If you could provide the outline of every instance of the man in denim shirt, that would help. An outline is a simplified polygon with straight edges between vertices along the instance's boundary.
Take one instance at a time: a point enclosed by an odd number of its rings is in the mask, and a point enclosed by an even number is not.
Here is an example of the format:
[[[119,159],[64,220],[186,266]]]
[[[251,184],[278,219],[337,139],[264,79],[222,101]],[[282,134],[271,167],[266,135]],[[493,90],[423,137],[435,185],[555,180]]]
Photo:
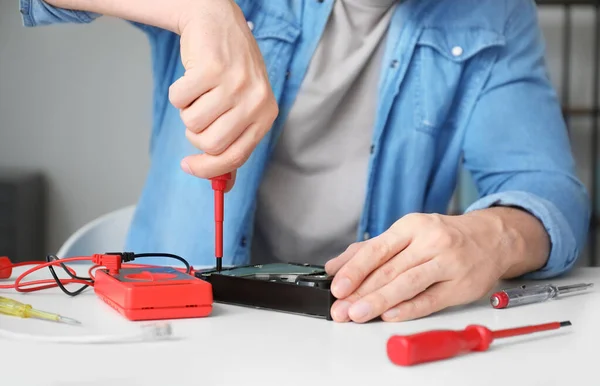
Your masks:
[[[572,268],[585,243],[590,213],[587,192],[578,180],[559,103],[547,75],[544,60],[545,52],[533,0],[120,0],[20,0],[21,13],[26,27],[66,22],[88,23],[104,14],[125,19],[146,33],[151,44],[154,75],[154,119],[150,149],[152,162],[128,237],[128,248],[135,251],[167,251],[182,255],[196,265],[213,264],[212,191],[205,179],[232,172],[226,201],[224,263],[238,265],[252,262],[295,261],[323,264],[335,276],[332,291],[338,299],[331,311],[336,321],[364,322],[380,316],[384,321],[401,321],[425,316],[447,307],[471,302],[485,295],[500,278],[523,276],[540,279],[562,274]],[[480,197],[460,216],[445,216],[461,162],[474,178]]]

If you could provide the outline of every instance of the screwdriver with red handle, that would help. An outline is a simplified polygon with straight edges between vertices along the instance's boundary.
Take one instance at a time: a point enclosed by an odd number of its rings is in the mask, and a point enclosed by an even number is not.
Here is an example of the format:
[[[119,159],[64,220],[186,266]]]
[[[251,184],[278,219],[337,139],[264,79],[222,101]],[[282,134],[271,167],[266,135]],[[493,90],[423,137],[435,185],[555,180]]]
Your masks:
[[[222,269],[223,243],[223,232],[224,210],[224,192],[228,181],[232,179],[232,173],[227,173],[216,177],[211,178],[211,185],[214,192],[214,210],[215,232],[215,249],[216,269],[219,273]]]
[[[462,330],[437,330],[424,332],[406,336],[395,335],[389,338],[387,344],[387,356],[396,365],[406,366],[452,358],[464,353],[476,351],[486,351],[495,339],[504,338],[544,331],[557,329],[571,325],[571,321],[564,321],[493,331],[481,325],[471,325]]]

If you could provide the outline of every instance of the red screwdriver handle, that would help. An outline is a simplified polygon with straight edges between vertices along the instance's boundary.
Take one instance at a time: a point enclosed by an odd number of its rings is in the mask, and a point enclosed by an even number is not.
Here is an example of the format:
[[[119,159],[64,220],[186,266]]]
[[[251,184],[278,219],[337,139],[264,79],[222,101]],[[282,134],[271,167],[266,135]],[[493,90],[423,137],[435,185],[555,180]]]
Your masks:
[[[407,366],[450,358],[466,352],[475,351],[486,351],[493,340],[491,331],[484,326],[472,325],[461,331],[447,330],[439,330],[424,332],[406,336],[395,335],[390,338],[387,343],[387,354],[389,359],[395,364],[403,366]]]
[[[226,174],[211,178],[211,184],[214,191],[214,210],[215,232],[215,255],[218,260],[218,269],[221,263],[220,259],[223,255],[223,232],[224,210],[224,192],[226,188],[227,181],[232,179],[232,173],[226,173]]]
[[[212,178],[211,181],[212,188],[214,192],[214,199],[215,221],[219,222],[223,222],[224,212],[224,193],[228,180],[231,180],[232,176],[231,172],[223,175]]]
[[[232,175],[231,173],[227,173],[225,174],[211,178],[211,182],[212,188],[215,191],[224,191],[226,187],[227,181],[228,181],[232,179]]]

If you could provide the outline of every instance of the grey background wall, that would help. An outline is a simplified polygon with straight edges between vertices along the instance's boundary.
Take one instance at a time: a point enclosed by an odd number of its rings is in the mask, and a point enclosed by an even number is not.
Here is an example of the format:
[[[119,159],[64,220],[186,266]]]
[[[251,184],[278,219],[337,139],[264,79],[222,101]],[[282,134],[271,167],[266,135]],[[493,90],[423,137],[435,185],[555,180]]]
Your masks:
[[[142,188],[148,163],[147,151],[151,121],[151,72],[147,40],[142,33],[128,24],[117,19],[103,18],[86,26],[66,25],[32,28],[23,28],[16,0],[1,0],[0,5],[0,166],[40,170],[47,175],[49,186],[48,252],[56,251],[65,239],[78,228],[99,215],[135,202]]]
[[[43,171],[49,179],[49,198],[48,251],[56,251],[65,239],[78,228],[99,215],[135,202],[143,185],[148,164],[147,152],[151,119],[151,73],[148,44],[143,34],[123,21],[103,17],[88,25],[66,25],[29,29],[22,27],[16,0],[0,1],[0,167],[15,167]],[[592,72],[593,15],[589,9],[582,8],[575,11],[573,57],[579,75],[573,78],[570,93],[576,105],[589,106],[592,94],[590,79]],[[548,47],[549,70],[560,93],[560,88],[561,10],[545,9],[539,12]],[[582,178],[589,183],[589,157],[586,122],[573,121],[573,142]]]

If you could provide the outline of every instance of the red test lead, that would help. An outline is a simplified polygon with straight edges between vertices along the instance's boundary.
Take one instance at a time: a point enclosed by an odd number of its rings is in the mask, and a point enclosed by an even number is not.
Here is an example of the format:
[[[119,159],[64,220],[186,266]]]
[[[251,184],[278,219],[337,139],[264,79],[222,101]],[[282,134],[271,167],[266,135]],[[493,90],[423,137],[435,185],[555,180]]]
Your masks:
[[[215,247],[216,269],[219,273],[222,269],[223,243],[223,232],[224,210],[224,192],[226,188],[227,181],[232,179],[232,173],[228,173],[223,175],[215,177],[211,179],[212,188],[214,192],[214,209],[215,231]]]
[[[465,329],[460,331],[452,330],[436,330],[405,336],[392,336],[387,343],[387,356],[395,365],[407,366],[451,358],[463,353],[474,351],[486,351],[495,339],[504,338],[557,329],[571,325],[571,321],[565,321],[493,331],[484,326],[476,325],[469,326]]]

